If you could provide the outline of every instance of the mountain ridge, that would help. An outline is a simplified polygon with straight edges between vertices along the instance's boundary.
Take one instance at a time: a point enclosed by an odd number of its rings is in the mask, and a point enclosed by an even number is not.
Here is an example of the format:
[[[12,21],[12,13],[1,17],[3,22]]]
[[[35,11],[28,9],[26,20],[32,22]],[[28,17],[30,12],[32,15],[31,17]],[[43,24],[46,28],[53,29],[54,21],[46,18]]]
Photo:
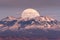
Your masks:
[[[4,26],[2,25],[9,26],[15,26],[13,25],[17,26],[15,25],[23,26],[27,25],[26,26],[32,25],[33,27],[33,25],[38,26],[38,25],[43,27],[44,26],[50,27],[55,25],[59,25],[60,23],[60,22],[50,17],[46,16],[45,17],[43,16],[39,16],[34,18],[28,19],[30,18],[21,19],[23,18],[17,19],[19,18],[15,18],[11,16],[12,17],[6,17],[6,19],[4,18],[6,20],[1,20],[0,22],[0,26]]]

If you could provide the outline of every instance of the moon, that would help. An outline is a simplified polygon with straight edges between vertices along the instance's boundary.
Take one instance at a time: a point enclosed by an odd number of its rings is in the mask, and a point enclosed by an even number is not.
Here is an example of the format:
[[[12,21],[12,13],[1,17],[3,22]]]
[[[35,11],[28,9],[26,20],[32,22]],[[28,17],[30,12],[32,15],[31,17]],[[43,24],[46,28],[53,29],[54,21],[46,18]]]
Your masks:
[[[39,13],[37,10],[31,8],[27,8],[29,9],[26,9],[22,12],[21,17],[24,18],[34,18],[41,15]]]

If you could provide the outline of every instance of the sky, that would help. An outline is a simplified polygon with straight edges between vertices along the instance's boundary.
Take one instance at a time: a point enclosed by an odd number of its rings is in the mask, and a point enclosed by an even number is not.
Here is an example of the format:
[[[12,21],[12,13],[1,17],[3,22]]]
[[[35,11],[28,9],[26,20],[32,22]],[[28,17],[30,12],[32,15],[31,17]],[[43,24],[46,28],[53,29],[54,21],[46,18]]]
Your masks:
[[[43,16],[49,16],[54,18],[58,20],[60,20],[60,0],[0,0],[0,19],[4,18],[5,17],[10,16],[19,17],[23,10],[27,8],[31,8],[36,9],[39,13],[40,11],[40,15]],[[19,13],[20,13],[20,14],[19,15]]]

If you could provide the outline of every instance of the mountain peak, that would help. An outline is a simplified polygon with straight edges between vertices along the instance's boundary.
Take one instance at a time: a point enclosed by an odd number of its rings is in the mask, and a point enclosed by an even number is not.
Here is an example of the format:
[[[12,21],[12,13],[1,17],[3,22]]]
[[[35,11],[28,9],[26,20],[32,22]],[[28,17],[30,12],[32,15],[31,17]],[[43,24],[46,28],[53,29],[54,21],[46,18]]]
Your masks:
[[[54,21],[56,20],[48,16],[39,16],[35,18],[35,20],[44,21]]]
[[[8,16],[8,17],[2,19],[2,21],[7,21],[16,20],[16,18],[12,16]]]
[[[48,16],[45,16],[45,19],[48,21],[53,21],[56,20]]]

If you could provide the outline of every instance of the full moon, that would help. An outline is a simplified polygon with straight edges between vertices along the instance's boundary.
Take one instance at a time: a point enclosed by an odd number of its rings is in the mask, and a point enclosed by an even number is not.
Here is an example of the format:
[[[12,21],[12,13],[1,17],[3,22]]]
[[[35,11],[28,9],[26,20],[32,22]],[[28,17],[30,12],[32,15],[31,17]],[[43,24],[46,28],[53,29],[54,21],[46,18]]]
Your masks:
[[[21,17],[24,18],[34,18],[41,15],[39,13],[37,10],[31,8],[27,8],[29,9],[26,9],[22,12]]]

